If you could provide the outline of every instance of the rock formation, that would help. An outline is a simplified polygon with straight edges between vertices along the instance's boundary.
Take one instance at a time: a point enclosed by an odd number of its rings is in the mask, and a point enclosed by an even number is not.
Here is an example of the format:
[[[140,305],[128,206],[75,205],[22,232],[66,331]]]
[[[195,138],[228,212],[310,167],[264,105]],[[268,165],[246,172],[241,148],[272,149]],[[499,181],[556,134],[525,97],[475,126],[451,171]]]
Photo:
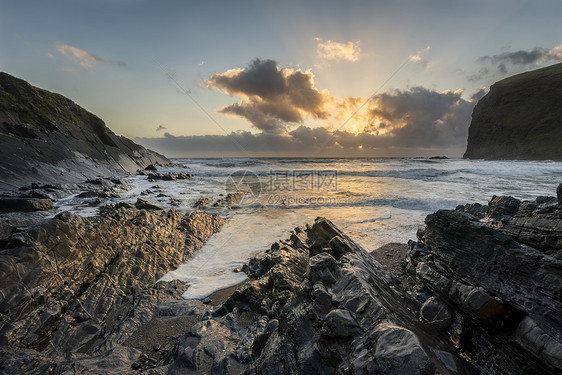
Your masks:
[[[2,161],[0,168],[0,188],[7,190],[16,187],[38,181],[45,183],[72,183],[81,182],[89,178],[106,177],[133,172],[152,164],[166,164],[171,162],[165,157],[136,144],[127,138],[116,135],[97,117],[61,95],[37,88],[22,80],[0,72],[0,157]]]
[[[562,100],[562,63],[510,77],[500,81],[492,85],[488,94],[479,100],[473,111],[472,120],[469,129],[468,143],[464,158],[477,159],[493,159],[562,160],[562,108],[560,104]]]
[[[182,282],[156,283],[161,276],[183,263],[210,235],[219,230],[223,220],[219,217],[200,212],[184,215],[175,210],[152,212],[130,208],[107,209],[99,217],[85,218],[65,213],[40,225],[13,227],[11,235],[0,242],[0,318],[0,367],[2,371],[47,373],[56,368],[78,371],[94,368],[98,371],[123,371],[117,364],[124,358],[136,359],[141,352],[120,345],[141,326],[150,321],[155,311],[155,306],[163,301],[180,299],[187,286]],[[130,363],[126,362],[125,370],[130,370]],[[98,359],[105,364],[95,364]]]
[[[326,219],[319,217],[311,227],[295,228],[289,239],[273,244],[269,250],[250,259],[243,269],[250,278],[217,304],[214,299],[184,300],[179,297],[188,285],[181,282],[156,282],[163,273],[182,262],[222,221],[216,217],[201,213],[181,215],[176,211],[146,211],[128,207],[105,209],[99,218],[85,219],[66,214],[39,226],[12,228],[10,236],[0,242],[1,285],[0,367],[9,372],[45,372],[191,374],[284,374],[288,373],[341,374],[560,374],[562,368],[562,225],[562,184],[556,197],[539,197],[534,201],[520,201],[511,197],[494,197],[487,206],[471,204],[430,214],[416,241],[410,241],[402,265],[402,275],[392,275],[368,253]]]

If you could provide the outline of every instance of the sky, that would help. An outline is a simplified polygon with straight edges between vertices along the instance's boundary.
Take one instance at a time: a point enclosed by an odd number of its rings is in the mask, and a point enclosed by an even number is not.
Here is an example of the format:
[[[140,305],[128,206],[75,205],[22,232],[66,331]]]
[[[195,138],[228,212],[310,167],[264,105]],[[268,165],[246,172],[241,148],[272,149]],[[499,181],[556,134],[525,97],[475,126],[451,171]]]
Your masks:
[[[209,157],[300,156],[304,157],[463,156],[473,107],[494,82],[510,75],[562,62],[562,1],[487,0],[379,1],[184,1],[113,0],[19,1],[0,0],[0,70],[25,80],[38,87],[63,94],[99,117],[115,132],[170,157]]]

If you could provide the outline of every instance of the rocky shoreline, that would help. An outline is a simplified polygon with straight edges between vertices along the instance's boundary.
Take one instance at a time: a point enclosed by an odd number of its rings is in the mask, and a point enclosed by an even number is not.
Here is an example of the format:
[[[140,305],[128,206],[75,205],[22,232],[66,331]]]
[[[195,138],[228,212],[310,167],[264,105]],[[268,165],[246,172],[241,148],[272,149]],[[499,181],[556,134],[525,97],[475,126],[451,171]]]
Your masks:
[[[86,218],[64,213],[45,221],[3,223],[0,256],[0,343],[0,367],[2,373],[125,373],[179,374],[190,373],[235,374],[333,373],[430,374],[557,374],[562,368],[562,183],[556,197],[539,197],[534,201],[520,201],[511,197],[494,197],[487,206],[472,203],[452,210],[440,210],[426,218],[425,229],[418,231],[418,239],[407,244],[390,244],[369,254],[326,219],[319,217],[313,225],[295,229],[289,239],[273,244],[270,250],[251,259],[243,269],[250,279],[239,286],[218,292],[203,301],[180,298],[188,286],[180,281],[158,282],[159,278],[185,261],[210,236],[219,230],[224,219],[202,212],[182,214],[175,210],[145,210],[126,205],[102,208],[98,216]]]

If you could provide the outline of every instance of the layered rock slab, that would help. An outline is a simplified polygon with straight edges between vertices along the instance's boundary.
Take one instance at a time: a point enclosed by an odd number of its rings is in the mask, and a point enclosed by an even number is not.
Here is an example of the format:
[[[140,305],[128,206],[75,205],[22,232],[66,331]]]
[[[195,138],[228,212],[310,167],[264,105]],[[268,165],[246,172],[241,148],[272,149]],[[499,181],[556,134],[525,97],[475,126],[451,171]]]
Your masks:
[[[219,230],[223,221],[220,217],[200,212],[182,214],[175,210],[152,212],[127,208],[104,211],[99,217],[84,218],[70,214],[62,214],[40,225],[13,228],[11,236],[1,242],[0,263],[1,267],[0,278],[0,339],[3,347],[20,354],[0,353],[0,364],[7,369],[12,364],[11,357],[17,358],[27,351],[29,362],[60,359],[72,353],[107,356],[119,349],[121,343],[142,325],[151,320],[156,306],[163,301],[180,299],[187,286],[183,282],[155,283],[168,271],[180,265],[193,254],[209,236]]]

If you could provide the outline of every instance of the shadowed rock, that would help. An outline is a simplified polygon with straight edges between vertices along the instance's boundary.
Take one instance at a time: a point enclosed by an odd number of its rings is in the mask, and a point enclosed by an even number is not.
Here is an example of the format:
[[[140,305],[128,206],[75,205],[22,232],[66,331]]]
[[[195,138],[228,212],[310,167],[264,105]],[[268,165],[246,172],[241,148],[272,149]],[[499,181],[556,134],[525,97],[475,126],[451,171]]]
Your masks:
[[[45,199],[23,198],[8,198],[0,197],[0,212],[25,212],[42,211],[49,210],[53,208],[53,203],[51,199]]]
[[[165,157],[143,147],[122,136],[117,136],[97,117],[63,96],[33,86],[22,80],[0,72],[0,156],[2,163],[0,170],[0,188],[10,190],[39,180],[46,183],[77,183],[89,178],[106,177],[113,177],[134,172],[149,165],[158,163],[164,165],[171,162]]]

